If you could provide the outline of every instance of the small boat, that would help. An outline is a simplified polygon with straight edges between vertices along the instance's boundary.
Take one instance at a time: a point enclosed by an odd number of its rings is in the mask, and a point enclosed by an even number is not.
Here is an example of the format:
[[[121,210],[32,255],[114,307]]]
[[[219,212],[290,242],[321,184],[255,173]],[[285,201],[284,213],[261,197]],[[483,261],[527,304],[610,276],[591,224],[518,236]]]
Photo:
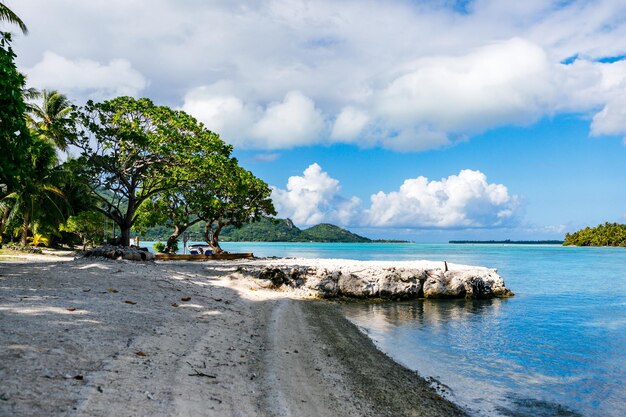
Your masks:
[[[189,254],[194,255],[212,255],[213,251],[209,245],[195,244],[193,245],[188,246]]]

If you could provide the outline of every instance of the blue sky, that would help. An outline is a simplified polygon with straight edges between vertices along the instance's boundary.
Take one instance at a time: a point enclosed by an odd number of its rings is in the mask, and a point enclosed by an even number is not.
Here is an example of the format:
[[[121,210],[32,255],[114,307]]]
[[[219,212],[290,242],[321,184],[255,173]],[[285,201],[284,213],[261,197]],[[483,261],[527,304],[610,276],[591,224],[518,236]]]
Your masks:
[[[615,0],[594,0],[505,2],[497,0],[450,1],[300,0],[181,2],[170,0],[139,1],[6,1],[30,27],[29,36],[16,35],[15,46],[20,67],[33,87],[59,89],[79,105],[88,99],[103,100],[122,95],[142,97],[189,112],[233,145],[240,162],[274,187],[273,199],[281,217],[291,217],[300,227],[328,221],[370,236],[437,242],[452,239],[560,239],[566,232],[607,221],[626,221],[626,145],[626,3]]]

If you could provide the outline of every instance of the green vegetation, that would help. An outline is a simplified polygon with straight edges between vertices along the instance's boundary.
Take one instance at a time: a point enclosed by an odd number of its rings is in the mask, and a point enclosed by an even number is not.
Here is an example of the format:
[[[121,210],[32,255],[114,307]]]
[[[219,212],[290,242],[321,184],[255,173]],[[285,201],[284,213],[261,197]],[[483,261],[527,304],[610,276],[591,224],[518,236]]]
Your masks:
[[[320,224],[304,230],[296,227],[290,219],[280,219],[263,216],[254,222],[246,224],[240,227],[227,226],[222,229],[220,236],[221,241],[240,242],[325,242],[358,243],[408,243],[403,240],[374,240],[355,234],[336,226],[329,224]],[[153,241],[166,239],[170,229],[162,225],[158,225],[142,230],[143,239]],[[204,222],[198,222],[187,229],[190,241],[201,241],[204,237]]]
[[[17,25],[25,35],[28,33],[28,29],[22,20],[11,10],[7,6],[0,2],[0,22],[5,21]]]
[[[563,244],[563,241],[557,240],[514,240],[516,241],[508,240],[489,240],[485,241],[473,240],[452,240],[448,242],[451,244],[510,244],[533,245],[539,245],[556,244],[560,245]]]
[[[563,245],[582,246],[613,246],[626,247],[626,224],[610,223],[606,222],[593,228],[587,227],[571,234],[567,232]]]
[[[339,227],[329,224],[320,224],[304,230],[300,229],[293,224],[290,219],[273,219],[265,218],[256,223],[248,224],[238,229],[234,228],[229,228],[223,232],[222,237],[224,241],[247,241],[270,242],[343,242],[347,243],[366,242],[372,242],[370,239],[357,235]]]
[[[348,243],[367,242],[371,242],[370,239],[357,235],[339,227],[329,224],[319,224],[303,231],[302,236],[306,241],[323,242],[344,242]]]
[[[158,106],[146,98],[121,97],[98,103],[90,101],[83,107],[73,106],[61,92],[26,88],[24,76],[17,71],[9,33],[0,33],[0,239],[14,245],[18,240],[20,245],[96,244],[109,240],[109,224],[113,229],[113,243],[129,246],[132,231],[140,232],[158,224],[168,229],[164,250],[175,251],[180,234],[203,223],[203,236],[216,253],[220,253],[219,239],[223,228],[241,226],[275,213],[271,200],[269,186],[241,167],[232,155],[232,148],[188,114],[165,106]],[[0,20],[16,24],[26,33],[26,25],[11,11],[0,2]],[[70,149],[80,155],[61,163],[57,155]]]

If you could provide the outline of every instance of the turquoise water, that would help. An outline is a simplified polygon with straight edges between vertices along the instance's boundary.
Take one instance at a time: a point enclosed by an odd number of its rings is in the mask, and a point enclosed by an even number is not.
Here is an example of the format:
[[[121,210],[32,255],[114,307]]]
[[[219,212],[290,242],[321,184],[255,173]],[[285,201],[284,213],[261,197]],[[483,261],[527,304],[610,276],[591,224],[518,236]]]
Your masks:
[[[279,256],[321,258],[342,258],[366,260],[410,260],[423,259],[494,267],[517,296],[503,300],[477,301],[421,301],[396,303],[348,304],[343,306],[346,316],[364,330],[380,348],[399,362],[425,376],[438,380],[449,398],[465,407],[475,416],[626,416],[626,248],[570,248],[557,246],[410,244],[223,243],[224,249],[235,252],[252,252],[258,256]]]

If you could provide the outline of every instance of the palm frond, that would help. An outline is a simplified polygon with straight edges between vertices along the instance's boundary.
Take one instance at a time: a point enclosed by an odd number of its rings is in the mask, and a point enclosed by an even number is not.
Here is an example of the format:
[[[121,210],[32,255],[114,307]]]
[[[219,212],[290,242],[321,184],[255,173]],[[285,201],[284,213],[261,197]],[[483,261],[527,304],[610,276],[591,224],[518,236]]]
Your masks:
[[[11,10],[6,6],[0,2],[0,21],[6,21],[10,23],[15,24],[19,27],[24,34],[28,34],[28,29],[22,20]]]

